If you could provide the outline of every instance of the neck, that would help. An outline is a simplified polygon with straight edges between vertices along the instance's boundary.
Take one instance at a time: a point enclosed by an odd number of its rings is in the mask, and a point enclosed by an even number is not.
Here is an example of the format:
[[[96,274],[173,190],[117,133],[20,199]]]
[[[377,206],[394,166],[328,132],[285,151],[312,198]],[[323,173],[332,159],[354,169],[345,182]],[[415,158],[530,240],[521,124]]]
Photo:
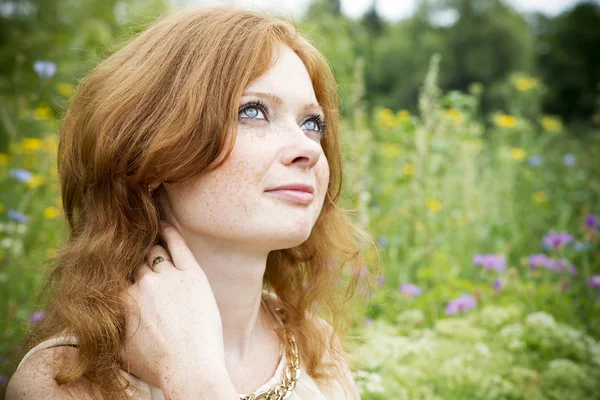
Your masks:
[[[277,335],[273,330],[272,322],[261,305],[264,275],[268,251],[257,251],[255,243],[253,250],[250,245],[246,247],[237,242],[226,242],[219,238],[194,235],[179,226],[177,226],[197,261],[207,277],[216,300],[222,320],[224,346],[226,358],[240,362],[244,362],[253,359],[261,350],[272,344]]]

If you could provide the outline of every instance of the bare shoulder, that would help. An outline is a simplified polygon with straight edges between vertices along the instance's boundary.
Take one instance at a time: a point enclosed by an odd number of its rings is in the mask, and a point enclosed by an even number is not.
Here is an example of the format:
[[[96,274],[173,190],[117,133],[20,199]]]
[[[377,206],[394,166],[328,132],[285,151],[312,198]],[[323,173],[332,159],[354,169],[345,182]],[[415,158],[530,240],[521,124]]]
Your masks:
[[[8,384],[5,396],[6,400],[31,400],[60,399],[77,399],[88,400],[100,398],[99,390],[93,388],[87,379],[82,378],[69,385],[58,385],[54,378],[63,362],[69,362],[75,360],[79,349],[67,346],[60,346],[37,351],[29,356],[12,376]],[[142,400],[141,397],[132,397],[132,400]]]

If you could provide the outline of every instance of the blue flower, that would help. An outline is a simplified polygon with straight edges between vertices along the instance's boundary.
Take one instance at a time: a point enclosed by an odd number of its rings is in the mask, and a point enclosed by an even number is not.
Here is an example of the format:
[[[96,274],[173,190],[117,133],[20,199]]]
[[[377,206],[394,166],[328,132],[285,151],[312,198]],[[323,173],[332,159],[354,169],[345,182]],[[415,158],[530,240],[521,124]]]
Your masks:
[[[30,182],[33,176],[33,174],[29,171],[25,169],[12,169],[11,172],[11,176],[15,179],[21,182],[26,183]]]
[[[532,167],[536,167],[542,164],[544,160],[543,156],[539,155],[532,155],[528,160],[528,164]]]
[[[9,210],[7,214],[8,218],[17,222],[22,223],[24,224],[28,222],[29,217],[22,213],[14,210]]]
[[[576,165],[577,161],[576,157],[572,154],[565,154],[563,157],[563,163],[568,166],[572,166]]]
[[[388,238],[384,235],[382,235],[378,237],[378,243],[382,246],[386,246],[388,242]]]
[[[33,68],[40,78],[50,78],[54,76],[56,72],[56,64],[50,61],[42,60],[38,60],[33,64]]]

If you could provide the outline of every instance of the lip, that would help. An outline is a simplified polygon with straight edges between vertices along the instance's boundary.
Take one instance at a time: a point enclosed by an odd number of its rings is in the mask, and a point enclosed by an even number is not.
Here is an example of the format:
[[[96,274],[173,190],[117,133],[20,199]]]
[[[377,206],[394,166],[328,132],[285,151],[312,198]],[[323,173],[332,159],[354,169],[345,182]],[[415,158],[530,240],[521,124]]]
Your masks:
[[[283,190],[270,190],[265,192],[265,193],[287,200],[302,204],[310,204],[314,200],[314,196],[311,192],[296,190],[290,190],[287,189]]]
[[[299,183],[293,183],[289,184],[283,185],[269,189],[266,190],[267,192],[272,191],[287,190],[291,190],[305,192],[312,194],[314,193],[314,187],[310,185]]]

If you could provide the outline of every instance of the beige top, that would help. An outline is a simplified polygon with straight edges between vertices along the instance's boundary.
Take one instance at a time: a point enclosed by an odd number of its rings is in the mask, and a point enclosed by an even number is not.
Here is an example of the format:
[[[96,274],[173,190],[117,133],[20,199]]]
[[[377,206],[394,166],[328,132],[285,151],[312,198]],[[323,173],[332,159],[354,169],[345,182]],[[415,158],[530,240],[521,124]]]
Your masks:
[[[314,380],[307,374],[306,374],[301,365],[300,376],[292,393],[288,400],[345,400],[346,398],[343,391],[339,385],[333,389],[327,388],[320,388]],[[78,342],[76,337],[71,335],[67,335],[58,337],[51,338],[40,343],[31,349],[22,359],[17,368],[18,369],[29,356],[33,353],[40,350],[58,346],[72,346],[77,347]],[[131,382],[134,384],[146,394],[145,398],[149,400],[163,400],[164,396],[161,389],[153,386],[121,369],[120,373]],[[273,387],[281,381],[287,360],[286,355],[284,351],[274,375],[266,382],[253,392],[265,391]],[[265,306],[280,324],[282,322],[272,308],[266,304],[265,297],[263,296],[262,301]],[[264,295],[274,298],[275,296],[263,290]],[[129,395],[133,394],[133,389],[128,389]]]

